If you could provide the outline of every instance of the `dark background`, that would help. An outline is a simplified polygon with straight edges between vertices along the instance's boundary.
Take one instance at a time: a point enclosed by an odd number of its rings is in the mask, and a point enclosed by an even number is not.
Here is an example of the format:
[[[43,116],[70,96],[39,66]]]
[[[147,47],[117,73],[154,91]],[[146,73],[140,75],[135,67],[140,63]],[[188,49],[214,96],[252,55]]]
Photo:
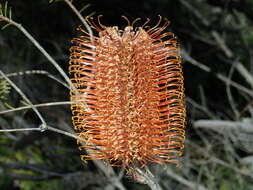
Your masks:
[[[140,25],[145,22],[147,17],[151,19],[150,25],[155,25],[159,20],[158,15],[168,18],[171,22],[167,30],[173,31],[178,38],[182,51],[185,81],[185,88],[187,108],[187,134],[186,151],[182,161],[182,169],[169,165],[170,169],[193,184],[200,184],[209,189],[228,190],[234,189],[238,190],[252,189],[252,179],[250,167],[242,163],[241,159],[252,156],[253,150],[246,147],[244,140],[251,139],[251,136],[243,137],[244,133],[231,131],[223,133],[210,130],[195,128],[193,123],[201,119],[234,121],[241,121],[246,118],[251,119],[251,112],[252,96],[229,85],[216,76],[220,74],[237,83],[251,91],[252,86],[236,68],[237,63],[241,63],[250,75],[252,70],[253,26],[253,1],[249,0],[137,0],[124,1],[120,0],[89,0],[74,0],[73,4],[80,10],[84,5],[91,5],[81,13],[85,16],[93,14],[95,19],[97,15],[104,15],[101,19],[102,24],[107,26],[116,25],[123,29],[127,23],[121,16],[125,16],[131,21],[137,18],[141,18]],[[110,180],[90,162],[86,164],[81,163],[75,140],[52,132],[23,132],[10,134],[0,134],[0,189],[22,189],[26,190],[35,189],[61,189],[65,187],[69,189],[110,189]],[[76,27],[82,24],[77,17],[64,2],[49,3],[45,0],[25,0],[9,0],[8,5],[12,8],[13,20],[22,24],[33,37],[38,41],[66,72],[68,72],[68,60],[70,40],[78,34]],[[10,26],[0,32],[0,68],[5,74],[9,73],[32,70],[44,70],[57,77],[62,77],[47,60],[19,30],[13,26]],[[11,78],[34,103],[65,101],[69,100],[69,90],[43,75],[22,75]],[[37,127],[40,122],[31,110],[0,114],[0,127],[5,128],[14,128]],[[71,118],[69,105],[49,107],[39,108],[43,115],[49,124],[64,130],[71,126]],[[151,166],[161,185],[165,189],[191,189],[190,187],[168,175],[165,168],[160,171],[159,167]],[[23,106],[22,99],[12,88],[9,93],[4,93],[1,103],[0,110]],[[137,184],[127,177],[121,180],[127,189],[150,189],[145,185]],[[208,67],[212,70],[208,72],[193,64],[193,60]],[[215,162],[212,156],[228,165]],[[252,145],[252,141],[247,141],[248,145]],[[229,96],[232,96],[233,101],[229,100]],[[218,34],[220,41],[215,38]],[[3,5],[6,1],[0,1]],[[225,48],[220,44],[221,40]],[[5,24],[1,22],[1,27]]]

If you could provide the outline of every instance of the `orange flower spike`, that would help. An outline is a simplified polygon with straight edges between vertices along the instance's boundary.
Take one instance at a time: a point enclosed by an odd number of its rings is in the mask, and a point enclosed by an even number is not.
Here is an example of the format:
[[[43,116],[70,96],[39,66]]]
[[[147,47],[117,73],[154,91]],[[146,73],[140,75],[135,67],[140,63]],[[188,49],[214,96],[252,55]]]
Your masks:
[[[178,162],[177,157],[181,155],[184,147],[185,131],[185,108],[183,78],[181,60],[179,53],[179,47],[175,37],[172,32],[164,32],[170,21],[164,19],[164,24],[160,27],[161,18],[155,27],[145,30],[148,20],[142,27],[134,28],[126,18],[129,24],[124,30],[120,30],[116,27],[106,27],[100,24],[99,20],[97,26],[92,19],[88,21],[92,28],[98,32],[99,36],[93,38],[94,42],[92,43],[87,33],[80,28],[84,36],[72,40],[74,45],[70,49],[70,63],[69,70],[72,77],[72,82],[76,89],[71,91],[71,101],[80,102],[72,104],[73,122],[75,129],[84,140],[80,146],[80,150],[86,150],[89,155],[82,155],[82,159],[95,159],[107,160],[114,166],[121,166],[127,168],[134,166],[143,167],[149,162],[155,162],[161,164],[168,162]]]

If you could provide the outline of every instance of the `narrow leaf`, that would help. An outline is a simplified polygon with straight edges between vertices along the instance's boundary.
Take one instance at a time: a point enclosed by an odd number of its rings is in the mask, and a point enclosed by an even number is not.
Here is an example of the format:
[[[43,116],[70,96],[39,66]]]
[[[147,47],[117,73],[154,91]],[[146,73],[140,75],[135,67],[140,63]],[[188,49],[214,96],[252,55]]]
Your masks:
[[[2,6],[2,4],[0,4],[0,15],[3,15]]]
[[[91,4],[88,4],[84,6],[79,12],[81,13],[81,12],[91,6],[89,5]]]
[[[93,12],[91,13],[85,17],[88,18],[94,16],[96,13],[97,12]]]
[[[8,6],[8,1],[5,2],[4,12],[4,16],[7,16]]]
[[[12,20],[12,9],[10,7],[9,14],[9,19]]]
[[[11,25],[11,23],[9,23],[5,25],[0,29],[3,30],[7,28],[7,27]]]
[[[12,106],[6,102],[4,102],[4,106],[9,109],[14,109],[16,108]]]

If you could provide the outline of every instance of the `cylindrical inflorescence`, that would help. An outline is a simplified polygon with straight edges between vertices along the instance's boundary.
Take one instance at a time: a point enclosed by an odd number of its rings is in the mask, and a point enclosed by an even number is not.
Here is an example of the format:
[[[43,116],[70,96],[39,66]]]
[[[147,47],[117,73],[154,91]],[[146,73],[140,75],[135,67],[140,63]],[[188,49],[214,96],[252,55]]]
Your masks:
[[[134,164],[140,167],[146,166],[148,162],[155,162],[161,164],[168,162],[177,162],[177,157],[181,155],[184,147],[185,129],[185,110],[183,76],[178,44],[174,35],[170,32],[164,32],[168,24],[166,19],[164,25],[151,28],[141,27],[135,29],[131,26],[127,26],[124,30],[120,30],[116,27],[105,27],[101,25],[97,26],[93,22],[92,27],[96,29],[99,35],[91,40],[89,35],[80,28],[84,35],[72,40],[74,45],[70,48],[70,63],[69,70],[72,77],[71,79],[75,89],[71,89],[71,101],[76,102],[71,105],[72,110],[74,127],[80,137],[84,139],[80,144],[80,149],[87,151],[88,155],[81,155],[85,159],[94,159],[109,160],[112,166],[117,166],[128,167]]]

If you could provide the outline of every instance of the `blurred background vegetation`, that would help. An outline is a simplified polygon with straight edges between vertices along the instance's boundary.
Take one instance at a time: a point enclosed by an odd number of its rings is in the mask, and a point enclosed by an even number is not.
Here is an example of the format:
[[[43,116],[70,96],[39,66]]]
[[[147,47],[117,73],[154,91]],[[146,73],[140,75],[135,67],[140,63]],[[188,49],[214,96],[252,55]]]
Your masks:
[[[147,17],[152,19],[151,25],[158,21],[158,15],[168,18],[171,22],[169,29],[177,35],[181,46],[184,70],[187,108],[187,134],[185,152],[182,158],[182,167],[178,168],[170,164],[166,167],[150,165],[152,172],[163,189],[182,190],[186,189],[201,190],[253,190],[253,122],[252,118],[253,110],[252,104],[253,90],[253,0],[125,0],[74,0],[73,3],[79,10],[87,6],[82,12],[83,16],[92,15],[103,15],[101,20],[104,25],[116,25],[123,29],[127,23],[121,16],[125,16],[132,20],[136,18],[142,18],[144,23]],[[115,181],[106,175],[92,162],[85,164],[80,161],[76,141],[71,138],[48,131],[42,133],[38,132],[0,133],[0,190],[40,190],[44,189],[53,190],[63,189],[72,190],[77,190],[150,189],[145,185],[136,183],[127,177],[119,178],[120,185],[115,185]],[[50,3],[46,0],[9,0],[8,5],[12,8],[13,20],[23,25],[30,33],[52,56],[67,73],[70,41],[78,32],[74,29],[82,23],[69,7],[62,1]],[[60,74],[20,31],[12,25],[0,31],[0,68],[5,74],[23,72],[31,70],[47,71],[52,76],[61,78]],[[49,78],[44,74],[21,74],[10,78],[25,93],[34,104],[65,101],[69,101],[69,92],[67,88]],[[0,127],[4,129],[38,127],[40,122],[32,110],[28,109],[0,115]],[[49,125],[68,131],[71,127],[71,117],[69,105],[52,106],[46,106],[38,108]],[[4,110],[24,106],[24,101],[4,79],[0,77],[0,112]],[[116,174],[121,172],[115,169]],[[4,5],[5,1],[0,1]]]

